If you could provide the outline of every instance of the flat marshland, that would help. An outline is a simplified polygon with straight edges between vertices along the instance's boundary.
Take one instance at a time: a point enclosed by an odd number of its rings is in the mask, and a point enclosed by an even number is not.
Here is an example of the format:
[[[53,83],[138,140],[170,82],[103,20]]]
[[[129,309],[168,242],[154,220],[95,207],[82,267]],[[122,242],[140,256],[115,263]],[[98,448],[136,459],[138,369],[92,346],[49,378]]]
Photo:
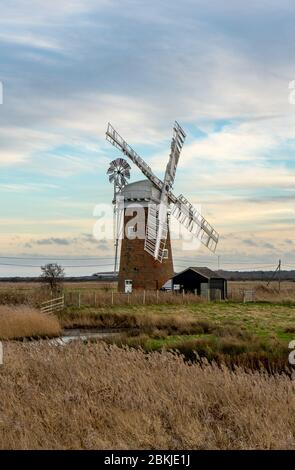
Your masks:
[[[120,329],[122,333],[109,340],[121,346],[126,345],[137,348],[141,348],[146,351],[177,350],[184,355],[186,359],[195,360],[197,355],[212,361],[229,365],[242,365],[249,368],[258,368],[262,365],[269,371],[287,371],[288,367],[289,342],[295,338],[295,309],[293,304],[248,303],[228,302],[200,302],[182,305],[154,305],[103,307],[98,308],[88,307],[77,308],[69,307],[58,314],[62,327],[75,328],[87,328],[91,327]]]
[[[43,316],[36,307],[40,301],[42,288],[37,285],[0,287],[0,338],[15,338],[19,341],[4,341],[4,365],[0,366],[0,447],[10,449],[111,449],[194,449],[295,449],[295,393],[294,371],[288,362],[289,342],[295,338],[295,300],[293,283],[283,286],[280,294],[273,288],[258,285],[257,292],[261,297],[257,302],[243,303],[239,301],[209,302],[189,297],[173,299],[168,293],[154,299],[139,295],[134,298],[134,303],[110,304],[112,286],[98,287],[87,283],[89,289],[79,286],[66,286],[66,307],[54,316]],[[119,333],[102,341],[75,342],[65,346],[57,346],[45,341],[27,341],[32,338],[47,338],[57,336],[66,328],[105,330],[119,330]],[[19,300],[24,294],[29,301],[22,304]],[[236,296],[242,287],[234,285]],[[9,296],[11,306],[4,305]]]

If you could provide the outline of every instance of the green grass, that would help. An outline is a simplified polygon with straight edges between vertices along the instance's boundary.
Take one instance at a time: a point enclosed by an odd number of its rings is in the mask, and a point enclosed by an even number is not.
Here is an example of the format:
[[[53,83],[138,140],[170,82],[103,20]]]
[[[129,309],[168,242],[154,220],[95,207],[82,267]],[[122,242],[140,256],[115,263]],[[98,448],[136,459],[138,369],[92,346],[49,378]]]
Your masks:
[[[146,349],[155,351],[158,350],[162,349],[164,347],[167,349],[172,348],[174,349],[181,345],[184,341],[193,340],[200,337],[205,338],[213,337],[213,335],[203,334],[198,334],[196,335],[170,335],[165,338],[156,338],[154,337],[148,338],[145,344]]]
[[[105,307],[96,308],[88,307],[81,308],[71,307],[60,313],[60,319],[63,325],[67,327],[76,326],[94,326],[103,327],[107,322],[108,316],[113,318],[113,327],[122,327],[122,317],[124,317],[124,327],[135,327],[134,318],[153,318],[154,315],[167,318],[177,315],[185,320],[192,319],[201,322],[208,322],[215,327],[237,328],[258,336],[266,338],[270,336],[288,342],[295,337],[295,308],[291,305],[263,303],[251,303],[245,304],[241,303],[218,302],[214,303],[199,303],[187,305],[168,305]],[[284,331],[289,328],[290,332]],[[294,333],[291,331],[294,326]]]
[[[295,338],[295,309],[292,305],[263,303],[259,302],[246,304],[225,302],[185,304],[183,305],[120,306],[94,308],[86,307],[79,309],[71,307],[60,313],[60,320],[63,326],[88,326],[103,328],[123,328],[125,332],[115,339],[109,341],[115,341],[119,345],[126,345],[150,351],[165,349],[179,351],[188,359],[192,360],[196,358],[196,353],[200,356],[219,363],[224,362],[230,366],[237,364],[253,368],[259,367],[263,364],[268,370],[284,370],[288,365],[288,343]]]

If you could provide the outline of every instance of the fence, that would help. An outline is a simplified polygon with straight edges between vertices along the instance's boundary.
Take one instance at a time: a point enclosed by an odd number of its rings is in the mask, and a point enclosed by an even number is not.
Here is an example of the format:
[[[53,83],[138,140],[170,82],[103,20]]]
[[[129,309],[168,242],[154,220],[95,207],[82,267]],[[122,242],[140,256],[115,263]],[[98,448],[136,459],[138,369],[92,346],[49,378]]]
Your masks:
[[[167,304],[180,304],[200,302],[203,300],[197,295],[192,293],[155,291],[142,290],[140,291],[134,291],[129,294],[114,291],[96,292],[65,292],[65,306],[69,306],[82,307],[82,306],[97,307],[113,306],[136,305]]]
[[[41,308],[41,312],[44,313],[51,313],[62,310],[65,306],[65,295],[61,295],[63,296],[43,302],[42,301]]]
[[[254,302],[255,300],[255,290],[245,290],[244,292],[243,301],[244,303],[249,302]]]

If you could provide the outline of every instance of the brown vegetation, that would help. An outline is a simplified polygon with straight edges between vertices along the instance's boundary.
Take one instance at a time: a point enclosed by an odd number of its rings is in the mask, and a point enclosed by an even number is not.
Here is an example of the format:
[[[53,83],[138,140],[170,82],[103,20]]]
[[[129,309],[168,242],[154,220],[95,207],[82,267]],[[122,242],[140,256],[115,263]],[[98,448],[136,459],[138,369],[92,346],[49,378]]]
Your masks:
[[[42,314],[37,310],[28,306],[6,306],[0,305],[0,339],[13,339],[29,337],[54,337],[60,335],[61,329],[58,319],[55,316],[47,314]]]
[[[222,449],[295,449],[295,393],[294,383],[284,375],[270,376],[262,372],[248,373],[239,368],[234,371],[207,364],[200,365],[187,363],[180,357],[167,352],[147,354],[140,350],[119,349],[115,346],[108,347],[102,343],[92,344],[76,343],[60,348],[41,343],[20,344],[10,343],[4,347],[4,365],[0,369],[0,448],[5,449]]]
[[[64,281],[64,289],[66,305],[78,307],[79,303],[84,306],[100,307],[111,306],[113,301],[114,306],[124,305],[161,304],[177,304],[194,303],[202,300],[193,294],[186,294],[184,298],[179,294],[172,294],[168,292],[159,292],[158,294],[154,291],[146,292],[144,299],[143,296],[143,291],[134,292],[129,296],[122,293],[117,293],[117,282],[111,282],[93,281],[89,282],[68,282]],[[278,290],[278,282],[273,280],[268,287],[266,282],[258,281],[228,281],[228,296],[230,301],[243,301],[244,293],[245,290],[254,290],[256,301],[267,301],[277,303],[295,303],[295,282],[287,281],[282,281],[280,293]],[[50,294],[39,282],[0,282],[0,304],[27,304],[35,306],[50,298]]]
[[[150,307],[146,307],[138,308],[134,307],[129,310],[121,309],[117,310],[107,309],[84,308],[79,311],[76,307],[58,313],[62,325],[66,328],[86,327],[107,328],[140,328],[141,331],[150,332],[156,328],[165,329],[169,332],[177,332],[181,333],[196,332],[201,332],[200,326],[198,320],[191,315],[183,315],[176,313],[166,315],[154,312]]]
[[[244,295],[244,291],[249,290],[253,290],[255,293],[255,301],[281,302],[295,302],[295,282],[289,281],[281,281],[280,292],[279,289],[278,281],[273,281],[267,286],[267,282],[257,281],[228,281],[228,289],[229,299],[235,301],[239,301],[243,300]]]
[[[196,327],[192,325],[190,333],[181,333],[175,332],[170,333],[162,329],[150,331],[144,328],[136,331],[135,330],[106,338],[105,341],[111,344],[115,344],[121,347],[128,346],[134,348],[140,348],[147,352],[165,350],[179,352],[185,359],[200,363],[205,358],[211,363],[213,362],[219,365],[226,365],[233,369],[237,366],[241,366],[248,370],[259,370],[262,368],[270,373],[284,373],[290,376],[292,372],[292,368],[288,363],[288,350],[287,345],[282,342],[275,339],[269,339],[267,341],[254,335],[248,334],[242,330],[230,333],[225,331],[221,328],[217,329],[212,326],[209,334],[197,334],[193,333]],[[201,324],[199,329],[202,330]]]

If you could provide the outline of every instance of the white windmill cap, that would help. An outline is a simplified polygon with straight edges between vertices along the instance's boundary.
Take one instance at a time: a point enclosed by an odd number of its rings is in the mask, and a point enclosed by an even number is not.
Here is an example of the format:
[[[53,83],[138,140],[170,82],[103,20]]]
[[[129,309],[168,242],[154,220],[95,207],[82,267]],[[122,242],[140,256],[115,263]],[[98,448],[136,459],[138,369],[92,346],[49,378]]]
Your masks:
[[[160,192],[154,185],[150,180],[144,179],[146,180],[137,181],[126,185],[121,192],[121,194],[124,198],[125,201],[147,201],[145,202],[152,201],[158,203],[160,199]]]

